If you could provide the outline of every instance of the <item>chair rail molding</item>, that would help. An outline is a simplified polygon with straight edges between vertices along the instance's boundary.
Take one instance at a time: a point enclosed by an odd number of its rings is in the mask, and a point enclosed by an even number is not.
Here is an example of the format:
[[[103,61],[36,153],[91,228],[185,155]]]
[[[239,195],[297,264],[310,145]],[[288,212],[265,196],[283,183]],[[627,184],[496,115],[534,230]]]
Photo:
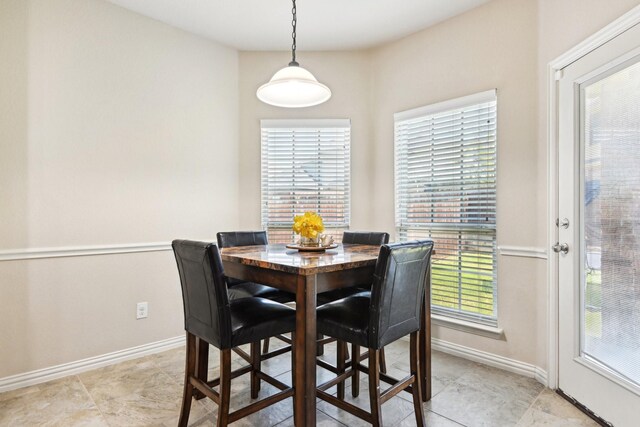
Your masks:
[[[503,256],[522,257],[531,258],[548,259],[548,254],[546,249],[542,247],[535,247],[515,246],[499,245],[498,250],[499,254]]]
[[[149,252],[168,251],[172,250],[171,242],[152,242],[148,243],[135,243],[111,245],[69,246],[38,248],[0,250],[0,262],[5,261],[12,261],[38,259],[89,256],[119,254]],[[215,241],[211,239],[207,241]]]

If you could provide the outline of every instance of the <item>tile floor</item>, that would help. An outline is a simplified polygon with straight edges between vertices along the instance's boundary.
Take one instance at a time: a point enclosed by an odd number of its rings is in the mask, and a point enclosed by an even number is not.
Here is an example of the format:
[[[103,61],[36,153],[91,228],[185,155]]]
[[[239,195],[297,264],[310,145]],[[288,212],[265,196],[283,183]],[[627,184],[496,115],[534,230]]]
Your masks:
[[[177,426],[181,399],[185,349],[180,348],[38,385],[0,394],[0,426]],[[597,426],[592,421],[553,392],[531,379],[435,351],[433,357],[433,399],[425,404],[427,425],[431,427],[480,426]],[[291,398],[232,424],[240,426],[293,426]],[[409,393],[401,393],[382,406],[384,425],[407,427],[416,425]],[[368,424],[324,402],[318,402],[317,426],[359,427]],[[401,379],[408,371],[408,343],[400,340],[386,348],[390,375]],[[214,425],[217,410],[216,405],[206,399],[192,402],[190,426]],[[263,363],[264,370],[290,385],[290,355],[283,355]],[[250,401],[248,375],[232,381],[231,411]],[[350,385],[346,389],[347,400],[368,410],[367,382],[363,375],[360,394],[356,400],[351,397]],[[210,375],[217,375],[218,357],[216,350],[211,350]],[[276,389],[263,382],[261,397],[274,393]],[[330,360],[335,353],[335,347],[327,346],[326,357]],[[320,370],[318,382],[331,378],[327,372]],[[241,360],[236,356],[234,364],[241,367]]]

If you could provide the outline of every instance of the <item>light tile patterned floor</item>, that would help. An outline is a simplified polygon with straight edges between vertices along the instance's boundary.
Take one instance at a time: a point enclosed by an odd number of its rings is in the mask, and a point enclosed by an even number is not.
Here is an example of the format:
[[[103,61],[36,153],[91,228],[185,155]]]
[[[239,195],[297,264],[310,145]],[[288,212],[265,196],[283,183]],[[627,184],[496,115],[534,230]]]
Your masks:
[[[0,394],[0,426],[175,426],[179,415],[184,365],[184,349],[180,348],[38,385]],[[519,426],[597,426],[591,420],[550,390],[546,389],[534,380],[435,351],[433,357],[433,399],[424,405],[427,425],[432,427]],[[293,426],[291,398],[232,424],[240,426]],[[384,404],[382,409],[384,426],[415,427],[411,396],[403,392]],[[317,426],[354,427],[368,425],[359,419],[324,402],[318,402]],[[401,379],[408,371],[408,343],[400,340],[386,348],[390,375]],[[189,425],[198,426],[213,425],[217,412],[216,405],[206,399],[193,402]],[[289,355],[283,355],[264,362],[263,369],[287,384],[291,382]],[[245,405],[250,401],[248,375],[232,381],[231,410]],[[368,387],[365,376],[361,376],[360,397],[352,399],[350,384],[346,391],[347,400],[368,410]],[[209,375],[218,375],[218,353],[212,348]],[[275,388],[263,383],[260,398],[275,393]],[[330,360],[335,356],[335,347],[327,346],[326,357]],[[331,377],[329,373],[319,369],[319,383]],[[241,361],[236,355],[234,366],[241,366]]]

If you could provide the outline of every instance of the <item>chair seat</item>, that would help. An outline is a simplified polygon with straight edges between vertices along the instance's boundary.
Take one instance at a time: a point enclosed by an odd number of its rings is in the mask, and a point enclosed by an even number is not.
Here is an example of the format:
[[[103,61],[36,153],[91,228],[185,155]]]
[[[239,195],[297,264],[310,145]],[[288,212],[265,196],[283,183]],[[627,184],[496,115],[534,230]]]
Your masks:
[[[295,309],[289,307],[277,302],[268,299],[257,297],[249,297],[230,301],[231,323],[231,330],[232,334],[231,341],[232,347],[236,347],[244,344],[256,342],[275,335],[291,332],[295,330]]]
[[[353,286],[351,287],[341,288],[326,292],[321,293],[317,295],[317,305],[319,306],[335,301],[348,297],[361,292],[366,292],[370,290],[365,288]]]
[[[371,296],[371,291],[359,290],[361,291],[346,298],[340,299],[321,306],[317,310],[317,329],[318,333],[332,337],[355,344],[368,347],[369,315]]]
[[[250,297],[258,297],[265,298],[282,303],[290,302],[295,300],[295,295],[286,291],[282,291],[272,287],[252,282],[240,282],[228,287],[228,292],[229,300],[235,300]]]

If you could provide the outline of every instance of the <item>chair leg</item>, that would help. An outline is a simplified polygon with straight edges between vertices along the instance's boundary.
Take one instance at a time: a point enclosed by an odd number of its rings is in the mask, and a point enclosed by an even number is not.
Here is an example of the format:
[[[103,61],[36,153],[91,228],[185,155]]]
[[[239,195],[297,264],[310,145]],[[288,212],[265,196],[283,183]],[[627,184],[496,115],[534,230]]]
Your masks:
[[[265,354],[269,352],[270,340],[270,338],[266,338],[264,341],[262,353]]]
[[[336,363],[337,370],[337,374],[340,375],[345,372],[347,343],[343,341],[337,340],[337,365]],[[337,398],[344,401],[345,393],[345,382],[344,380],[337,384]]]
[[[292,386],[295,387],[296,381],[295,368],[296,364],[295,337],[295,332],[291,332],[291,339],[292,343],[291,348],[291,367],[292,365],[291,374]],[[297,397],[295,393],[293,399],[293,419],[296,420],[296,403],[295,401]],[[317,366],[316,369],[317,371]]]
[[[178,427],[187,427],[192,400],[193,391],[193,387],[190,382],[190,377],[195,376],[196,372],[196,337],[193,335],[187,332],[186,337],[187,343],[186,352],[185,375],[183,397],[181,410]]]
[[[260,389],[260,380],[257,374],[260,370],[260,342],[258,341],[250,344],[250,353],[252,369],[251,372],[251,398],[255,400],[258,396],[258,393]]]
[[[200,379],[205,382],[209,381],[208,380],[208,366],[209,348],[209,344],[202,339],[196,338],[196,350],[197,354],[196,361],[196,377]],[[200,400],[206,397],[204,394],[198,390],[194,388],[193,391],[193,396],[196,400]]]
[[[352,395],[354,398],[359,396],[359,389],[360,373],[359,369],[360,355],[360,346],[352,344],[352,362],[351,367],[355,373],[352,377]]]
[[[418,333],[415,332],[410,335],[410,367],[411,375],[414,376],[415,380],[412,387],[413,393],[414,413],[415,411],[416,423],[417,427],[425,427],[424,412],[422,404],[421,378],[420,365],[418,361],[419,353],[419,347],[417,343],[418,339]]]
[[[295,368],[294,370],[295,364],[296,353],[295,348],[296,348],[295,343],[295,333],[292,333],[291,336],[292,343],[291,348],[291,352],[292,368],[291,372],[292,378],[292,384],[295,384]]]
[[[317,351],[316,355],[319,356],[325,355],[324,354],[324,344],[321,344],[317,345]],[[316,339],[319,340],[323,339],[325,335],[319,334],[318,333]]]
[[[220,384],[219,389],[220,399],[218,411],[217,427],[226,427],[229,423],[230,390],[231,388],[231,349],[220,349]]]
[[[380,372],[386,374],[387,372],[386,360],[384,348],[381,348],[380,351]]]
[[[369,389],[371,412],[372,417],[371,422],[374,427],[380,427],[382,424],[381,410],[380,395],[380,359],[379,350],[371,348],[369,350],[369,373],[368,377],[369,381]]]

